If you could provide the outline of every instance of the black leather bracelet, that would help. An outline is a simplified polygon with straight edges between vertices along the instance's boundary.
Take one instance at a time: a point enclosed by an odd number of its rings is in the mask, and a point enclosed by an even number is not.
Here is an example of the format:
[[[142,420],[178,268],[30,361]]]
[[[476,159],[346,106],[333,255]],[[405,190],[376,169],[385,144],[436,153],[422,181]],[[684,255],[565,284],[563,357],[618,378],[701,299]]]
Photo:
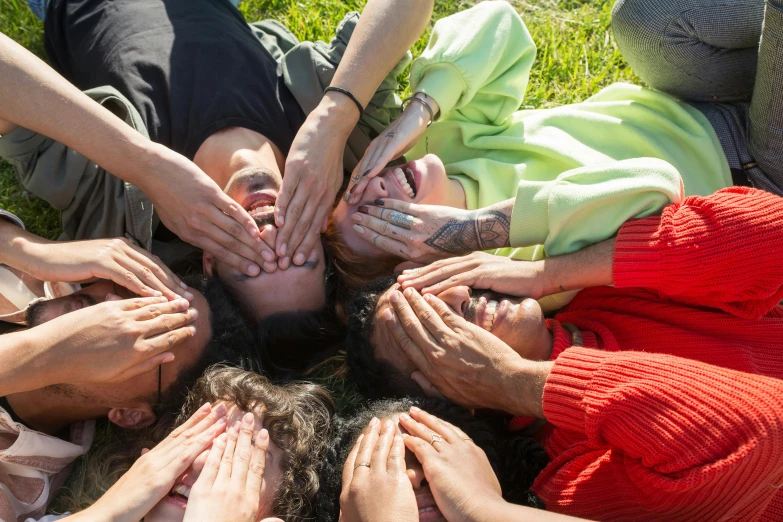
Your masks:
[[[338,87],[330,86],[325,89],[324,93],[331,91],[340,93],[346,96],[354,102],[360,113],[360,119],[364,113],[364,109],[360,102],[356,98],[351,92],[345,89]]]

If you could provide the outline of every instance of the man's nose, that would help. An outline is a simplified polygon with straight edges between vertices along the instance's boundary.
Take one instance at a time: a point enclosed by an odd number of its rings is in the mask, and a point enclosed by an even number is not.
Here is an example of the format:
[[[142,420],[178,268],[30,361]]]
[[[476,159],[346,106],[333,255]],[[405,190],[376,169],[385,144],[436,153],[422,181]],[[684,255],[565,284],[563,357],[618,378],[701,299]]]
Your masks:
[[[464,286],[458,286],[447,289],[436,296],[443,301],[457,314],[464,318],[470,303],[472,292],[471,288]]]

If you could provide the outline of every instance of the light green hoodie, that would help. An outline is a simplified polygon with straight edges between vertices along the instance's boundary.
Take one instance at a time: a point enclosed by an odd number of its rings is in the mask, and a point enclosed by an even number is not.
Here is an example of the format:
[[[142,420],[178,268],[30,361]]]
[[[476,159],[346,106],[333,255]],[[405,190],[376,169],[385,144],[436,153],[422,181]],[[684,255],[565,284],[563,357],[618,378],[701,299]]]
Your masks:
[[[572,252],[613,236],[627,219],[654,215],[669,203],[681,201],[684,195],[708,195],[731,184],[730,170],[714,130],[699,111],[664,94],[629,84],[614,84],[582,103],[541,110],[520,110],[537,50],[519,14],[506,2],[486,2],[437,22],[426,50],[411,66],[411,91],[430,94],[441,107],[441,117],[407,155],[407,160],[423,157],[427,148],[442,159],[449,177],[460,181],[465,190],[469,209],[481,208],[515,197],[510,234],[511,245],[518,248],[496,250],[491,253],[529,260]]]

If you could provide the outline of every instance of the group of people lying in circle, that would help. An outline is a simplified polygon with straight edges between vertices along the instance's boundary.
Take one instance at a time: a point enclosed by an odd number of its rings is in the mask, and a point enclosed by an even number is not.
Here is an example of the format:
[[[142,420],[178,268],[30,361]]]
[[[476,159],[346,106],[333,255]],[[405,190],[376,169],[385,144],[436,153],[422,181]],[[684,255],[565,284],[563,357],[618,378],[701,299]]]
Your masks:
[[[277,20],[248,23],[229,0],[48,0],[29,3],[44,21],[44,42],[51,67],[0,35],[0,155],[14,166],[20,185],[62,212],[61,241],[48,241],[26,230],[15,209],[0,209],[0,520],[277,521],[776,520],[783,516],[783,379],[777,349],[783,339],[783,150],[780,69],[783,47],[783,3],[779,0],[646,2],[617,0],[612,19],[615,40],[646,86],[611,84],[583,102],[554,108],[520,110],[537,53],[520,14],[506,1],[486,1],[435,22],[427,49],[410,64],[410,99],[399,100],[397,78],[410,62],[408,50],[430,23],[432,0],[369,0],[362,15],[348,12],[331,43],[300,42]],[[326,361],[356,384],[363,400],[353,409],[337,408],[327,388],[306,381]],[[124,431],[94,445],[96,419],[105,417]],[[60,489],[80,456],[80,473]],[[55,495],[68,512],[50,513]]]

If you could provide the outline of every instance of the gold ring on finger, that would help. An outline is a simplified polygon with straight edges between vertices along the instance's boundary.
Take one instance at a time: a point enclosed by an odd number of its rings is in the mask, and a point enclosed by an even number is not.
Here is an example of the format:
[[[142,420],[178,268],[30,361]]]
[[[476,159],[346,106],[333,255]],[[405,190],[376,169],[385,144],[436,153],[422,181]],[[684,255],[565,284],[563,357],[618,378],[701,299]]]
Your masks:
[[[362,462],[360,463],[355,465],[354,470],[358,469],[360,467],[366,467],[369,469],[371,466],[370,462]]]
[[[413,227],[413,217],[407,214],[397,211],[391,211],[391,212],[387,221],[392,224],[404,229],[409,230]]]

